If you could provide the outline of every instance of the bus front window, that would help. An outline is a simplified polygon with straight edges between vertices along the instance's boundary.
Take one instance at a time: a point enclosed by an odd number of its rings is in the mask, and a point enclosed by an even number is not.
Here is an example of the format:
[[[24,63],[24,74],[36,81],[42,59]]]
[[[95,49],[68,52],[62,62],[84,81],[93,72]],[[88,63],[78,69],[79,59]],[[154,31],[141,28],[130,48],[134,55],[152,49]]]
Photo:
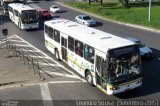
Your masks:
[[[37,23],[38,21],[37,15],[36,11],[32,10],[33,11],[29,10],[31,11],[23,11],[21,15],[22,24],[23,23],[29,23],[27,24],[32,23]]]
[[[109,61],[109,80],[112,82],[116,82],[125,80],[133,78],[141,74],[140,57],[139,52],[137,51],[127,49],[123,48],[123,51],[122,49],[120,50],[119,48],[118,52],[114,52],[113,54],[113,51],[111,56],[110,54]]]

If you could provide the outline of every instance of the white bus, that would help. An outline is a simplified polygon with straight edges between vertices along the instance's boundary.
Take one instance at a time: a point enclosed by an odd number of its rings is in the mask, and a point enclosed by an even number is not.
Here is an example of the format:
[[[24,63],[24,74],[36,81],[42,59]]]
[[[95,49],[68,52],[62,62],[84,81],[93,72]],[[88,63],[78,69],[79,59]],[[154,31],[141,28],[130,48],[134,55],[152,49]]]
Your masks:
[[[136,88],[142,85],[141,57],[139,51],[139,49],[135,43],[119,37],[110,34],[96,29],[84,26],[66,19],[58,19],[54,20],[46,21],[44,27],[45,45],[49,51],[55,54],[56,58],[63,61],[71,67],[77,72],[81,75],[86,78],[87,82],[91,85],[94,85],[107,94],[110,95],[126,91],[132,89]]]
[[[36,9],[33,8],[29,6],[19,3],[11,3],[11,5],[10,3],[8,7],[9,9],[9,16],[12,21],[21,29],[34,29],[39,28],[38,17],[38,15]]]

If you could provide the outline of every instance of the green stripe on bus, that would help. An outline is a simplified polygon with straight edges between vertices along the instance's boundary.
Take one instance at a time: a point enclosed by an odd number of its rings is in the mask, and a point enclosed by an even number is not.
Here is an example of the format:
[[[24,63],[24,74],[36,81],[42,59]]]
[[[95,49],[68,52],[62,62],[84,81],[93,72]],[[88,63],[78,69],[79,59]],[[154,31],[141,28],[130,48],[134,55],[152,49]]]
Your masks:
[[[85,67],[82,67],[83,63],[83,61],[80,65],[79,63],[74,61],[73,59],[68,56],[67,55],[68,60],[69,60],[80,68],[80,69],[85,70],[86,69],[90,71],[91,72],[95,72],[91,69],[89,69]],[[58,48],[52,44],[46,40],[45,39],[45,44],[50,47],[53,48]],[[68,53],[67,52],[67,54],[68,54]]]

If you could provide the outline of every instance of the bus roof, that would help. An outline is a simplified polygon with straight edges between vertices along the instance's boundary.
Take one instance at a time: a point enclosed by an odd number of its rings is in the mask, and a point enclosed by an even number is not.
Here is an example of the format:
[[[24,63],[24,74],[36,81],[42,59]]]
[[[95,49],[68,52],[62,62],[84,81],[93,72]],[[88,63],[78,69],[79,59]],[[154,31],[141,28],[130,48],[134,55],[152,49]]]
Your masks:
[[[2,0],[0,1],[7,2],[12,2],[16,0]]]
[[[134,44],[134,42],[130,41],[120,37],[116,36],[113,35],[96,29],[82,25],[72,21],[65,19],[54,19],[56,20],[45,21],[45,25],[52,27],[53,29],[57,29],[57,30],[74,38],[78,40],[82,41],[87,44],[102,51],[106,53],[107,51],[107,50],[116,48],[120,47],[129,46]]]
[[[35,9],[29,6],[25,5],[21,3],[12,3],[10,4],[9,5],[9,6],[16,10],[20,12],[24,10],[35,10]]]

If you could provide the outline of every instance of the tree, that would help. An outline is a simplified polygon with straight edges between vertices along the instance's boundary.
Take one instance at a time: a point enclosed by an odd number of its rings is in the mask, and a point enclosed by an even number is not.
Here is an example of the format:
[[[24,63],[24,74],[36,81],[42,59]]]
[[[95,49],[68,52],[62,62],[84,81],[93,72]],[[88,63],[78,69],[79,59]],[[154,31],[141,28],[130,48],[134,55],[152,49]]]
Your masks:
[[[100,0],[101,7],[103,4],[103,0]]]
[[[120,3],[122,3],[123,7],[128,8],[129,8],[129,0],[119,0]]]
[[[87,0],[89,1],[89,5],[91,5],[91,2],[100,2],[101,7],[103,4],[103,0],[98,1],[100,0]]]

